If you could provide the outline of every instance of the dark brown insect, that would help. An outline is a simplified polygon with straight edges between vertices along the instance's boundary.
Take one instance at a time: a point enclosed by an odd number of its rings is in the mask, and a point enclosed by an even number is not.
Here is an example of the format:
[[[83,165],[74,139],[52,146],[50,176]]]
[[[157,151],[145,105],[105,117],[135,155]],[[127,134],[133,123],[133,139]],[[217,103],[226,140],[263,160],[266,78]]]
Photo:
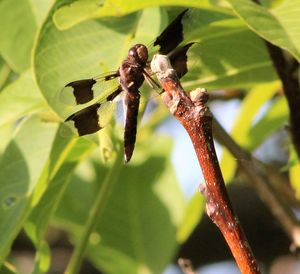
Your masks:
[[[124,148],[125,162],[129,162],[132,156],[136,140],[137,120],[140,102],[140,94],[139,89],[146,78],[151,87],[157,87],[158,85],[151,77],[151,72],[148,59],[148,50],[146,46],[142,44],[136,44],[129,50],[127,58],[123,61],[116,72],[109,73],[100,77],[75,81],[68,83],[62,91],[64,97],[71,96],[70,90],[75,98],[75,104],[85,104],[97,98],[96,102],[70,115],[65,121],[68,122],[72,121],[75,128],[79,136],[95,133],[104,127],[102,120],[107,105],[111,104],[120,93],[124,91],[124,97],[123,101],[125,117],[124,144]],[[179,77],[182,77],[187,71],[187,51],[193,43],[189,43],[182,47],[176,48],[183,40],[183,31],[182,18],[186,15],[188,10],[183,10],[156,39],[153,46],[160,46],[159,54],[168,54],[171,62]],[[108,83],[113,81],[118,78],[114,85]]]

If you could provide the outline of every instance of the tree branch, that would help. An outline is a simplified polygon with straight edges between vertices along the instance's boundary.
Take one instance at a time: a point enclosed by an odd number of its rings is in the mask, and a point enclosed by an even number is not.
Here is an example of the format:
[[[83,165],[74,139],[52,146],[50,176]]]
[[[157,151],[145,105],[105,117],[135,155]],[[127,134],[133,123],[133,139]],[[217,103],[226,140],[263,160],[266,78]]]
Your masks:
[[[200,190],[206,198],[206,206],[207,214],[218,227],[222,233],[240,269],[243,274],[260,273],[258,266],[243,231],[233,210],[227,193],[215,150],[212,135],[212,116],[208,108],[205,104],[208,99],[208,94],[202,89],[198,89],[191,93],[189,98],[185,93],[180,83],[175,71],[171,66],[167,56],[159,55],[155,55],[152,60],[151,65],[152,71],[156,73],[157,77],[165,91],[161,96],[170,111],[184,127],[188,133],[194,146],[197,157],[205,179],[205,184],[200,185]]]
[[[300,243],[300,229],[298,221],[290,207],[281,197],[274,188],[270,181],[273,180],[278,180],[282,175],[273,170],[272,169],[273,174],[271,176],[268,170],[263,163],[252,157],[252,155],[239,146],[228,134],[221,126],[216,119],[214,119],[213,128],[214,135],[219,142],[224,145],[235,158],[238,159],[238,164],[248,178],[249,181],[255,188],[262,201],[266,204],[274,216],[279,222],[295,246],[299,247]],[[277,185],[277,182],[273,183]]]

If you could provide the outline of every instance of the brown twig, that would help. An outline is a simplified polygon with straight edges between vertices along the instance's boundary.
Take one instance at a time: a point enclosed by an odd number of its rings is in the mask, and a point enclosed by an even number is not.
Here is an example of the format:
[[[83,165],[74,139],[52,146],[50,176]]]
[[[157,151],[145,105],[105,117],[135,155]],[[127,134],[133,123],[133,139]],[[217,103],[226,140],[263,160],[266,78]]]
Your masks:
[[[214,137],[228,149],[229,151],[238,161],[239,166],[247,176],[249,181],[256,189],[258,194],[262,200],[268,207],[277,220],[280,222],[283,228],[292,241],[295,246],[299,247],[300,243],[300,229],[298,221],[291,209],[275,190],[269,180],[277,180],[282,176],[279,173],[270,175],[267,167],[262,163],[253,157],[236,143],[221,126],[215,118],[214,120],[213,127]],[[277,173],[273,169],[272,173]]]
[[[177,120],[182,124],[188,133],[194,146],[197,157],[205,179],[205,184],[200,187],[201,191],[206,198],[206,206],[207,214],[218,227],[222,233],[240,269],[243,274],[260,273],[258,266],[242,229],[232,209],[225,186],[223,178],[215,151],[212,135],[212,116],[208,108],[205,104],[208,99],[208,94],[200,88],[195,91],[188,97],[181,86],[175,71],[170,64],[167,56],[157,55],[153,57],[151,65],[152,70],[156,73],[157,77],[165,91],[162,95],[163,100]]]

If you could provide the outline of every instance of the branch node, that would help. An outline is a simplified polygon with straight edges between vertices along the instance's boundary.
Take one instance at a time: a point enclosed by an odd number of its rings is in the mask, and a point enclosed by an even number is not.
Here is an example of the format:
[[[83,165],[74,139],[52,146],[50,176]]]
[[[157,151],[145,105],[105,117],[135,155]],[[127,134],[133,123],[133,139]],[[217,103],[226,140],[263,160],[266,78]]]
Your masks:
[[[209,95],[206,89],[204,88],[198,88],[190,92],[190,97],[192,101],[196,106],[206,104],[209,98]]]
[[[207,197],[207,188],[206,183],[200,183],[198,187],[199,192],[205,197]]]

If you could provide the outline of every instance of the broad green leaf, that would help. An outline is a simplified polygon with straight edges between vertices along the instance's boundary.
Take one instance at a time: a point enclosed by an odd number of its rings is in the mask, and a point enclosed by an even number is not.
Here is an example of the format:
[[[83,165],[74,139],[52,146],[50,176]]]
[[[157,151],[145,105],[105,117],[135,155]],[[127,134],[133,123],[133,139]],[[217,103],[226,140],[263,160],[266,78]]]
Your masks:
[[[156,7],[152,9],[143,11],[158,19],[152,22],[152,28],[142,32],[143,25],[139,24],[144,14],[134,14],[120,18],[113,18],[98,20],[90,20],[64,31],[59,31],[55,26],[52,19],[52,14],[50,14],[38,37],[34,57],[35,75],[39,86],[44,96],[51,107],[63,117],[69,115],[75,109],[65,106],[59,99],[58,93],[68,82],[80,79],[92,77],[102,72],[110,70],[115,70],[119,67],[120,63],[126,56],[128,50],[134,43],[134,33],[142,33],[144,38],[146,33],[149,40],[140,42],[150,42],[158,32],[160,26],[159,11]]]
[[[46,179],[44,184],[35,189],[34,198],[33,202],[38,201],[38,205],[33,210],[26,226],[27,226],[29,235],[36,245],[38,245],[40,240],[42,240],[44,236],[51,217],[65,189],[68,179],[72,174],[73,169],[75,168],[77,163],[91,148],[96,146],[83,138],[78,138],[74,139],[62,138],[58,129],[56,137],[53,143],[52,149],[49,155],[49,159],[44,171]],[[43,199],[39,198],[43,197]]]
[[[151,6],[158,6],[156,5],[165,6],[174,6],[174,5],[178,6],[182,6],[199,7],[208,6],[210,1],[206,0],[202,0],[200,4],[199,1],[195,0],[190,0],[186,1],[180,0],[163,0],[161,1],[157,0],[153,1],[149,0],[143,1],[143,2],[135,0],[124,1],[120,0],[114,0],[110,2],[112,3],[107,3],[107,6],[114,6],[118,8],[123,9],[127,11],[134,11],[136,6],[139,6],[139,8],[143,8]]]
[[[34,18],[38,26],[41,26],[47,15],[51,7],[56,0],[42,0],[44,1],[36,0],[27,0],[30,4]],[[21,0],[23,1],[25,0]]]
[[[204,7],[210,7],[209,1],[205,0],[200,1],[194,0],[185,1],[181,0],[174,1],[170,0],[163,0],[165,1],[157,0],[153,1],[153,0],[140,1],[134,0],[125,1],[119,0],[108,1],[92,0],[88,1],[84,0],[78,0],[63,6],[55,12],[54,17],[54,21],[57,27],[62,30],[73,26],[85,20],[99,17],[112,16],[123,16],[129,13],[135,12],[140,9],[158,6],[177,6]]]
[[[161,273],[172,257],[177,245],[176,234],[183,212],[183,198],[175,179],[174,173],[166,156],[170,153],[170,140],[157,135],[149,139],[148,148],[144,150],[144,160],[134,162],[130,165],[122,166],[115,186],[103,214],[99,219],[97,229],[91,236],[88,254],[94,264],[108,273],[138,273],[143,269],[152,273]],[[57,212],[57,220],[68,230],[75,234],[75,241],[80,236],[81,226],[83,226],[90,207],[101,182],[105,176],[106,168],[97,162],[94,167],[89,164],[81,167],[77,174],[72,180],[70,185]],[[78,199],[85,202],[78,204]]]
[[[188,65],[189,71],[183,79],[185,89],[190,89],[201,86],[208,88],[245,87],[260,83],[264,83],[278,79],[276,75],[263,42],[255,35],[243,26],[241,21],[235,18],[226,11],[222,12],[219,10],[197,10],[195,9],[190,12],[191,16],[183,22],[186,41],[198,42],[188,51]],[[149,14],[143,18],[143,22],[151,20],[152,23],[154,17]],[[80,1],[74,3],[73,6],[84,4]],[[72,6],[65,6],[65,9],[71,9]],[[153,34],[152,39],[157,36]]]
[[[116,152],[116,144],[114,144],[114,142],[111,137],[113,134],[113,132],[111,132],[115,129],[110,125],[107,126],[99,132],[98,136],[99,138],[99,147],[101,159],[103,163],[108,163],[108,162],[112,157],[115,150]]]
[[[259,85],[255,87],[249,92],[247,96],[243,101],[241,107],[234,124],[230,134],[237,143],[243,147],[247,147],[247,144],[255,142],[255,139],[260,137],[252,134],[250,137],[249,133],[254,122],[254,120],[262,106],[277,92],[280,86],[278,82],[274,82],[269,84]],[[225,182],[229,182],[233,178],[238,161],[244,159],[235,159],[230,153],[227,149],[225,149],[221,161],[222,172]],[[253,138],[254,140],[250,139]]]
[[[300,34],[299,30],[300,20],[299,14],[300,10],[300,0],[292,0],[294,1],[287,0],[283,1],[275,7],[271,9],[269,9],[264,6],[254,3],[254,1],[244,0],[228,0],[237,14],[244,20],[249,27],[259,35],[270,42],[288,51],[300,62]]]
[[[47,230],[51,222],[52,216],[56,209],[69,182],[69,180],[78,162],[95,146],[84,138],[72,139],[74,140],[60,138],[59,132],[56,136],[49,159],[47,184],[42,188],[40,188],[40,193],[35,193],[35,200],[37,196],[42,197],[31,213],[25,227],[27,232],[34,244],[37,250],[34,273],[46,273],[48,270],[50,260],[50,256],[45,238]]]
[[[37,115],[22,121],[16,134],[11,140],[4,151],[0,160],[0,202],[1,200],[0,214],[1,218],[0,223],[1,236],[0,234],[0,257],[2,262],[8,252],[12,242],[22,227],[25,220],[29,214],[32,206],[32,198],[36,186],[41,177],[49,155],[57,126],[49,123],[42,123]]]
[[[254,34],[241,25],[240,21],[225,13],[202,10],[193,10],[191,13],[191,20],[188,18],[185,26],[187,41],[197,42],[188,52],[188,72],[182,79],[184,87],[189,90],[198,87],[203,87],[212,89],[229,88],[241,88],[251,87],[256,84],[261,83],[267,83],[276,79],[277,77],[263,42]]]
[[[3,57],[12,69],[17,72],[21,72],[28,68],[30,64],[30,54],[33,43],[34,36],[37,29],[37,25],[33,15],[31,7],[29,1],[24,0],[18,1],[18,4],[16,6],[16,1],[12,0],[0,1],[0,32],[1,36],[0,45],[0,51]]]
[[[90,20],[79,24],[74,27],[64,31],[58,31],[52,21],[47,22],[46,27],[42,29],[37,45],[34,61],[37,81],[46,99],[54,110],[62,117],[66,117],[74,110],[60,103],[57,95],[64,85],[70,81],[95,75],[102,71],[109,70],[115,70],[125,56],[129,46],[138,41],[144,42],[134,35],[141,32],[135,27],[141,22],[149,21],[160,13],[157,8],[143,11],[142,17],[135,15],[107,20],[103,17],[100,21]],[[200,42],[192,47],[189,53],[190,67],[191,69],[183,80],[187,89],[204,85],[210,88],[239,87],[277,79],[271,63],[261,41],[249,31],[241,26],[241,22],[226,13],[203,10],[194,10],[193,32],[187,39]],[[156,36],[160,25],[157,18],[155,27],[151,27],[152,33],[147,27],[148,43]],[[119,50],[111,51],[112,46]],[[131,35],[135,36],[135,39],[131,39]]]
[[[1,57],[0,58],[0,93],[1,91],[1,90],[5,84],[8,78],[11,71],[9,67]]]
[[[42,0],[44,1],[36,0],[31,1],[29,0],[19,0],[17,4],[15,0],[6,0],[0,2],[0,32],[1,36],[0,43],[0,52],[3,57],[11,68],[18,73],[22,72],[30,66],[31,56],[31,52],[35,35],[37,31],[38,26],[45,17],[48,10],[53,0]]]
[[[78,1],[73,1],[63,6],[57,10],[54,14],[53,19],[57,28],[63,30],[72,27],[77,24],[88,19],[97,18],[99,12],[103,7],[103,1],[97,0],[92,0],[88,1],[84,0],[80,0]],[[113,9],[110,10],[113,11]]]
[[[32,213],[28,222],[37,227],[35,231],[37,234],[31,237],[36,243],[45,236],[45,233],[51,216],[61,198],[61,196],[64,192],[65,188],[72,173],[78,162],[84,158],[91,149],[96,146],[83,138],[73,139],[67,141],[60,137],[58,133],[50,155],[49,171],[50,171],[47,188],[43,194],[43,198],[39,203]]]
[[[9,123],[2,126],[0,126],[0,134],[1,138],[0,149],[0,155],[2,154],[4,149],[5,149],[7,145],[11,140],[13,134],[13,130],[15,125],[15,123]]]
[[[46,104],[40,93],[32,76],[32,71],[25,71],[20,77],[5,88],[0,94],[0,116],[1,118],[0,123],[0,127],[1,127],[8,123],[14,122],[18,119],[27,114],[31,112],[36,111],[39,109],[45,108]]]

